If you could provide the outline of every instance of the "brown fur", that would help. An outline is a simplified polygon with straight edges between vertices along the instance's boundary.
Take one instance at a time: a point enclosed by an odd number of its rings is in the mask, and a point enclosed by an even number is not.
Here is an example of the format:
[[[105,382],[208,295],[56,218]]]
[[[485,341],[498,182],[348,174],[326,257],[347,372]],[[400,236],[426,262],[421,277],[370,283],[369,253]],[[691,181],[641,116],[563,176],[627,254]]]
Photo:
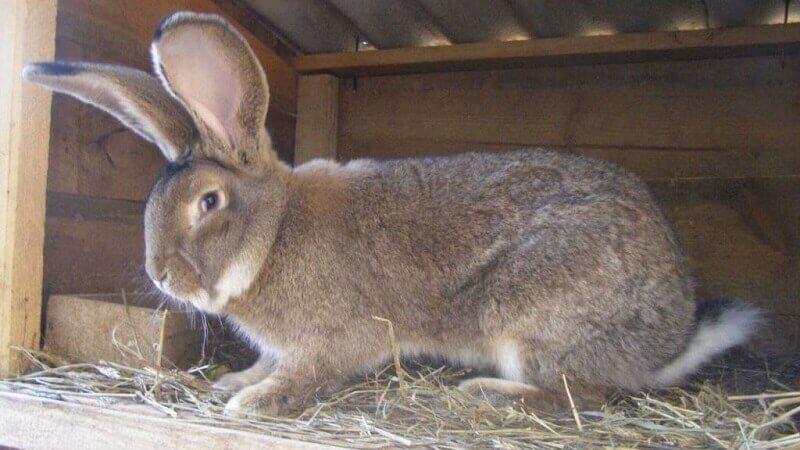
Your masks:
[[[471,366],[495,368],[501,378],[517,382],[542,403],[562,403],[562,373],[572,380],[578,403],[600,397],[607,388],[637,389],[663,384],[656,374],[685,351],[695,330],[693,293],[675,237],[642,182],[622,169],[602,161],[540,149],[380,162],[361,160],[345,164],[317,160],[292,169],[277,160],[263,126],[268,92],[263,72],[242,38],[218,17],[180,13],[164,21],[152,46],[157,72],[165,87],[154,107],[167,101],[187,108],[196,137],[180,155],[164,151],[171,163],[149,196],[145,218],[148,273],[162,290],[202,309],[227,315],[264,355],[252,369],[223,377],[218,386],[238,391],[226,409],[235,414],[279,414],[305,406],[316,395],[335,389],[356,373],[385,362],[390,353],[383,324],[375,316],[392,321],[402,353],[436,355]],[[53,74],[58,65],[39,66],[27,78],[92,101],[98,87],[80,85],[81,74]],[[220,208],[204,214],[198,203],[208,192],[219,193]],[[136,97],[135,85],[128,91],[101,92],[103,96]],[[178,116],[179,125],[162,124],[162,128],[183,130],[186,115]],[[205,74],[203,58],[216,59]],[[500,391],[509,384],[486,382]],[[97,73],[87,64],[78,71]],[[185,140],[184,133],[175,136],[176,143]]]

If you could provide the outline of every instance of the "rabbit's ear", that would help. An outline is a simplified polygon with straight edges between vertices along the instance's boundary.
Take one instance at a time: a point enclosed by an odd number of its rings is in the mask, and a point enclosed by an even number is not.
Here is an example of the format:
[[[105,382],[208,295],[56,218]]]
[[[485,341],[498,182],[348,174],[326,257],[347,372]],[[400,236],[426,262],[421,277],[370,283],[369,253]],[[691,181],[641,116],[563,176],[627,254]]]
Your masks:
[[[57,92],[66,93],[95,106],[113,115],[128,127],[146,139],[156,144],[169,161],[175,161],[181,157],[196,137],[193,122],[187,112],[161,85],[158,79],[144,72],[126,67],[76,62],[33,63],[24,68],[23,79],[43,85]]]
[[[267,111],[269,93],[265,74],[253,51],[242,36],[219,16],[180,12],[167,17],[158,28],[151,46],[154,69],[170,92],[183,103],[193,117],[202,137],[208,145],[203,146],[206,156],[228,162],[238,166],[263,163],[274,157],[264,125]]]

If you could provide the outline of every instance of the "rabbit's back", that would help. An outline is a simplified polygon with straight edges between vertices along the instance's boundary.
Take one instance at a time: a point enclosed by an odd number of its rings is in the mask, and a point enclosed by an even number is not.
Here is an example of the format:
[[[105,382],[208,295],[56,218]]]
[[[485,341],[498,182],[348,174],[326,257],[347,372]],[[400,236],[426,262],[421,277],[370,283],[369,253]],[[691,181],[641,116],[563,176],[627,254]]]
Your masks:
[[[536,347],[537,360],[524,362],[547,381],[564,370],[598,377],[603,384],[635,388],[642,385],[652,371],[664,365],[682,350],[693,322],[693,297],[674,235],[642,182],[614,165],[589,158],[545,150],[525,150],[499,154],[472,154],[382,162],[360,161],[349,164],[350,174],[341,216],[309,222],[308,232],[326,234],[313,242],[338,242],[335,248],[309,250],[317,263],[329,258],[330,290],[357,294],[359,300],[344,299],[337,309],[348,318],[378,314],[393,321],[411,349],[424,353],[427,348],[454,345],[452,352],[471,355],[471,348],[489,354],[498,351],[486,342],[510,335],[518,345]]]

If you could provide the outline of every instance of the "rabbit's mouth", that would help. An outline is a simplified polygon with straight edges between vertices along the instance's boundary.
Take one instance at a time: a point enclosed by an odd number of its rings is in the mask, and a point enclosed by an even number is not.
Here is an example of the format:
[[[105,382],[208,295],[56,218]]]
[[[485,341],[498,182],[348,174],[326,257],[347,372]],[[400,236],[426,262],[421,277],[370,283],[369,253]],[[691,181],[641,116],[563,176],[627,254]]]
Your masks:
[[[173,286],[169,282],[155,283],[161,291],[178,301],[184,302],[190,304],[199,310],[214,313],[219,312],[207,290],[201,287],[191,290]]]
[[[151,277],[154,284],[159,290],[178,301],[190,304],[198,309],[211,312],[215,312],[216,309],[209,293],[203,286],[201,277],[194,266],[187,261],[181,255],[174,255],[168,262],[167,266],[159,279]]]

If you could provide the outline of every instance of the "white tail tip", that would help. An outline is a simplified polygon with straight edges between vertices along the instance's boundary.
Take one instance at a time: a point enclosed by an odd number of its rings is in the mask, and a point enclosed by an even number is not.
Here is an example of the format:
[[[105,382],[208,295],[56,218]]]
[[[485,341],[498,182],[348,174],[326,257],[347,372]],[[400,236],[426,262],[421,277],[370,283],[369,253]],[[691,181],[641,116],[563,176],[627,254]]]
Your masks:
[[[679,382],[688,376],[694,373],[703,365],[729,349],[745,343],[753,334],[761,322],[763,317],[760,310],[737,303],[733,303],[725,307],[719,315],[709,318],[703,318],[699,321],[695,335],[691,339],[685,351],[672,362],[656,373],[656,385],[661,386],[668,386]]]

